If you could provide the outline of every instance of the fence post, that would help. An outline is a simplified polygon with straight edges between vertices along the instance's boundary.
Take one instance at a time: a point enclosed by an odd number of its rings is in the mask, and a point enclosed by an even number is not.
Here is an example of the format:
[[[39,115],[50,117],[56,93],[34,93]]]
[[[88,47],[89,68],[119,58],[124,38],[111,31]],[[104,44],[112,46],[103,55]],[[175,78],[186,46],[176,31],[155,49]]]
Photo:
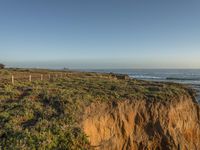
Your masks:
[[[31,82],[31,75],[29,75],[29,82]]]
[[[41,82],[43,79],[43,75],[41,73]]]
[[[14,84],[14,76],[12,75],[11,79],[13,86]]]
[[[49,75],[49,81],[51,79],[51,75],[49,73],[48,77]]]

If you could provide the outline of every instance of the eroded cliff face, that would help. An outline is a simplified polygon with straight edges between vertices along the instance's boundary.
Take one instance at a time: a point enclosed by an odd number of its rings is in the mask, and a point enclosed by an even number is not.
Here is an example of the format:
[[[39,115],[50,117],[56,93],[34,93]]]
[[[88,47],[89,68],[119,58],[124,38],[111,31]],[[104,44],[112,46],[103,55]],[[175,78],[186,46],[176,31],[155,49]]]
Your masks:
[[[192,96],[188,95],[183,95],[168,101],[150,100],[146,99],[130,100],[115,101],[111,102],[102,102],[94,103],[87,108],[85,114],[82,125],[84,131],[88,137],[91,144],[92,148],[97,149],[110,149],[114,150],[129,149],[133,150],[136,149],[179,149],[200,150],[200,109],[198,104],[193,100]]]

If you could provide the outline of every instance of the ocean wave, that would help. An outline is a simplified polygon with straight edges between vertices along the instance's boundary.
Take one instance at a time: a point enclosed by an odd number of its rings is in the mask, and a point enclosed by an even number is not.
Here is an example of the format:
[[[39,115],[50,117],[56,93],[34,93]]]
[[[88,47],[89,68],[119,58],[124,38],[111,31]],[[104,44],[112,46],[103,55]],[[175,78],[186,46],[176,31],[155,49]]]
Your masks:
[[[180,81],[195,81],[199,82],[200,81],[200,77],[161,77],[157,76],[145,75],[129,75],[130,77],[139,79],[143,79],[152,80],[150,79],[155,80],[165,80]]]
[[[167,77],[166,80],[176,80],[189,81],[200,81],[200,78],[196,78],[184,77]]]
[[[131,77],[141,79],[160,79],[161,80],[165,78],[161,77],[153,76],[141,75],[128,75]]]

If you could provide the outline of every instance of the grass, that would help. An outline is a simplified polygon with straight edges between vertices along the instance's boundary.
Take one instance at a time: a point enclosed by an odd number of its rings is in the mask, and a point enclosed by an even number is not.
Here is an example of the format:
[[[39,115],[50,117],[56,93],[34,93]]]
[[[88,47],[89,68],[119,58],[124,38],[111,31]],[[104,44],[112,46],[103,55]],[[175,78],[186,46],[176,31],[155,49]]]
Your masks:
[[[181,85],[168,83],[158,83],[135,80],[136,79],[118,79],[112,75],[106,74],[71,72],[65,72],[68,74],[62,78],[54,79],[50,81],[46,79],[45,81],[35,80],[32,82],[17,80],[13,86],[9,81],[0,83],[0,149],[37,149],[41,150],[46,149],[89,149],[89,143],[86,136],[81,129],[80,122],[85,107],[90,105],[93,102],[99,101],[103,102],[129,100],[147,99],[150,101],[157,101],[166,102],[180,96],[180,93],[188,93],[186,88]],[[0,71],[6,79],[12,74],[19,77],[23,74],[33,74],[37,75],[41,74],[58,74],[64,72],[54,72],[47,70],[10,70],[9,69]]]

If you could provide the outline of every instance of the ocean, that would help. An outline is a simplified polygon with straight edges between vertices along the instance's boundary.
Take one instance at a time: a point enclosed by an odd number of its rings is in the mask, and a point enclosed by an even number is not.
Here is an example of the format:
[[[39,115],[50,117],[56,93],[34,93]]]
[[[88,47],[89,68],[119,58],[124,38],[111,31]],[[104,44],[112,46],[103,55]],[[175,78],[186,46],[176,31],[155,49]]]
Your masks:
[[[91,69],[93,70],[87,70],[85,71],[100,72],[108,73],[112,72],[113,73],[126,74],[133,78],[150,81],[156,81],[169,82],[173,82],[177,83],[186,84],[190,86],[196,90],[197,92],[197,100],[199,104],[200,102],[200,69],[101,69],[95,70]]]

